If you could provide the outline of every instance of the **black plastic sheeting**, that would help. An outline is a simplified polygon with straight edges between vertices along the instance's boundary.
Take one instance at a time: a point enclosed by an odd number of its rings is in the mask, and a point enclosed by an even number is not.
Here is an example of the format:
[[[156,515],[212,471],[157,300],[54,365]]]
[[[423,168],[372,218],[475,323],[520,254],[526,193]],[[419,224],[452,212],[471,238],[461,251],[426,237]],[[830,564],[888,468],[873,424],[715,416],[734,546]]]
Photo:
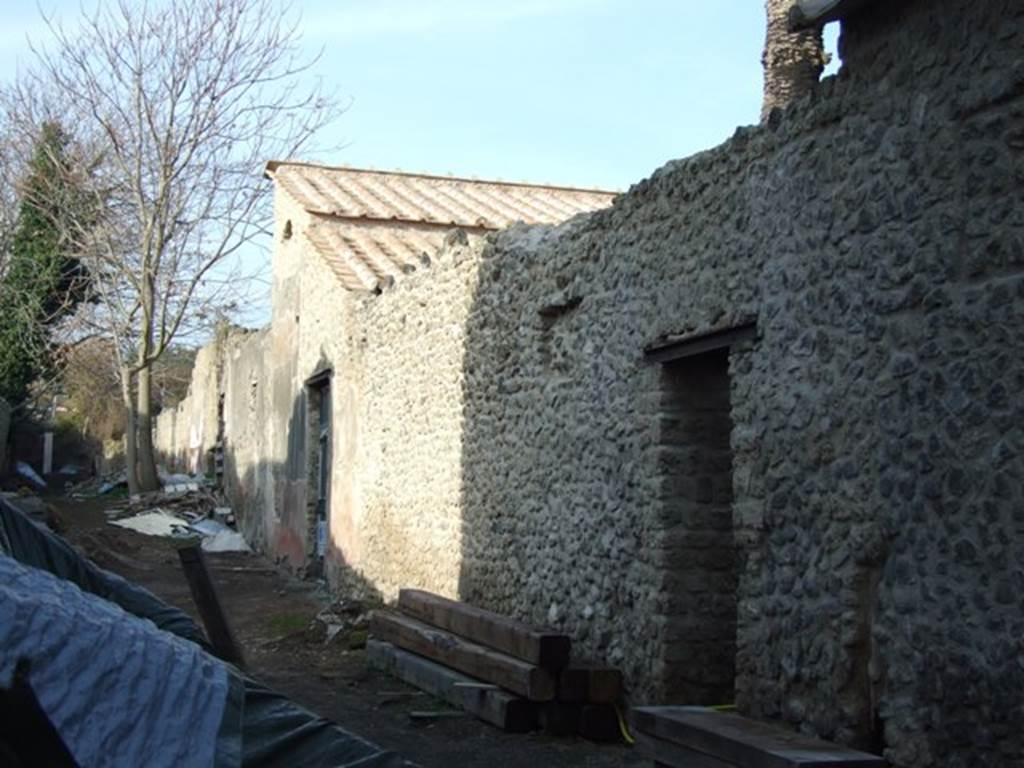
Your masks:
[[[241,721],[242,731],[242,767],[247,768],[282,768],[286,766],[325,766],[355,768],[414,768],[413,764],[390,752],[384,752],[378,747],[303,709],[286,697],[271,690],[249,677],[244,677],[244,707]]]
[[[26,565],[41,569],[75,584],[82,590],[103,598],[118,605],[125,611],[138,617],[151,620],[157,627],[198,644],[208,652],[213,652],[202,632],[186,613],[163,602],[149,591],[99,567],[84,557],[64,540],[42,525],[32,520],[9,499],[0,498],[0,546],[6,549],[8,555]]]
[[[413,768],[413,764],[362,739],[300,707],[286,697],[268,688],[231,665],[218,660],[229,672],[229,691],[218,739],[217,768]],[[115,603],[127,612],[152,621],[158,628],[198,644],[210,654],[211,649],[197,625],[181,610],[168,605],[147,590],[95,565],[59,537],[21,512],[11,500],[0,497],[0,550],[24,564],[41,569],[75,584],[81,589]]]

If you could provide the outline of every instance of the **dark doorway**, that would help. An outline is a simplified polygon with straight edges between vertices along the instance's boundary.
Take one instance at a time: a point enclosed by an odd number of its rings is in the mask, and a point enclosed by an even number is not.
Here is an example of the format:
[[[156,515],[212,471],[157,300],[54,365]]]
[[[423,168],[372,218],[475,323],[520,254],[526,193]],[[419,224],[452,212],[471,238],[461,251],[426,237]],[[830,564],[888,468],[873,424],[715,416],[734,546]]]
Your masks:
[[[732,521],[732,476],[729,347],[723,347],[665,362],[663,369],[661,464],[663,470],[664,540],[661,550],[665,579],[667,615],[663,664],[664,676],[662,689],[667,702],[710,705],[731,703],[734,698],[737,615],[737,564]]]
[[[322,577],[328,535],[331,476],[331,380],[329,375],[324,375],[309,382],[310,432],[314,439],[311,445],[309,489],[310,528],[309,532],[311,545],[309,570],[310,576]]]

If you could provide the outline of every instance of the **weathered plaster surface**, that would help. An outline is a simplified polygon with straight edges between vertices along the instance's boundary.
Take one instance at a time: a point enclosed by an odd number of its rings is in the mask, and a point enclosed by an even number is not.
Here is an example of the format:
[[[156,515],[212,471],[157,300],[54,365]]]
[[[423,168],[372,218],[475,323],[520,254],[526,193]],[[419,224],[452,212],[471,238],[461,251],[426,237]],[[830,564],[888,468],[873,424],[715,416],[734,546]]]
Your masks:
[[[202,474],[211,469],[206,453],[218,440],[218,401],[220,390],[220,366],[222,358],[222,347],[219,341],[197,351],[188,396],[174,408],[160,414],[155,435],[155,445],[177,470]]]

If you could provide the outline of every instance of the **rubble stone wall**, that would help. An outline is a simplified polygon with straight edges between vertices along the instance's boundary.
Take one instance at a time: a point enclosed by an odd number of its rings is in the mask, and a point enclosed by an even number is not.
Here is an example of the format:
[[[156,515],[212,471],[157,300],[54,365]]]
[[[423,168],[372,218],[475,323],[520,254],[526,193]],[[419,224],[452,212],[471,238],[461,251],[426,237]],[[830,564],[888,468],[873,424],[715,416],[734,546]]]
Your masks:
[[[735,697],[742,712],[786,721],[822,736],[879,750],[900,768],[1023,764],[1024,519],[1022,509],[1024,269],[1024,67],[1024,7],[1009,0],[911,0],[869,5],[843,25],[844,73],[823,83],[817,94],[708,152],[667,164],[604,210],[555,227],[514,227],[483,242],[451,242],[431,267],[378,296],[347,295],[301,239],[303,216],[279,193],[278,223],[289,217],[297,234],[276,248],[275,316],[271,328],[238,341],[226,354],[223,382],[230,475],[248,536],[298,566],[309,556],[307,378],[330,367],[334,413],[329,574],[389,598],[400,586],[421,586],[569,632],[582,655],[624,667],[631,702],[688,703],[723,695],[684,668],[710,666],[692,632],[695,617],[716,616],[716,638],[735,614]],[[666,337],[687,337],[753,323],[757,337],[729,348],[726,368],[702,384],[698,361],[673,363],[673,372],[715,412],[728,402],[731,428],[720,417],[700,424],[715,460],[677,449],[686,439],[666,409],[666,367],[643,352]],[[716,498],[730,498],[731,521],[707,518]],[[735,570],[720,568],[731,523]]]
[[[1024,11],[1017,3],[946,1],[875,5],[846,23],[847,72],[822,84],[817,96],[709,152],[669,164],[622,196],[612,209],[542,234],[514,229],[498,235],[482,266],[467,336],[465,431],[463,435],[463,597],[535,621],[549,620],[570,632],[585,652],[626,667],[633,700],[672,701],[673,632],[681,606],[707,607],[708,583],[685,583],[665,511],[660,369],[644,360],[643,349],[666,335],[697,334],[756,321],[759,339],[731,353],[733,522],[738,558],[736,698],[743,712],[780,718],[830,738],[880,749],[898,766],[1018,764],[1024,757],[1021,733],[1013,724],[1022,713],[1024,530],[1021,521],[1021,347],[1024,312],[1024,209],[1021,205]]]
[[[382,295],[359,299],[351,316],[357,333],[354,371],[336,376],[352,394],[334,408],[341,429],[337,429],[335,469],[343,474],[333,484],[349,494],[342,507],[332,503],[332,514],[339,513],[332,531],[342,540],[345,555],[385,598],[394,598],[401,587],[418,587],[458,598],[461,568],[462,484],[462,442],[465,431],[465,336],[478,267],[479,243],[457,232],[434,258],[432,266],[405,279]]]

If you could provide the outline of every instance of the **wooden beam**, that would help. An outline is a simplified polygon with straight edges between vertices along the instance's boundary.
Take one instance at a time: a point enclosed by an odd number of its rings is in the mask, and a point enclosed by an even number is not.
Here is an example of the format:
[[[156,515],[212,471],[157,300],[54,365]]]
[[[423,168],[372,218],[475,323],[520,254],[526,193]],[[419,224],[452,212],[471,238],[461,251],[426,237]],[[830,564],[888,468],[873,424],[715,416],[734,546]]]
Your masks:
[[[632,709],[632,721],[635,730],[740,768],[885,768],[886,762],[880,757],[803,735],[776,725],[702,707],[644,707]]]
[[[654,363],[664,363],[730,347],[745,341],[755,340],[757,336],[756,322],[750,321],[733,327],[685,336],[670,336],[646,348],[644,353],[646,361]]]
[[[550,736],[559,737],[576,736],[579,730],[582,705],[555,701],[544,703],[540,708],[539,715],[540,727]]]
[[[587,704],[582,707],[579,724],[579,735],[588,740],[600,743],[613,743],[621,740],[618,716],[614,706],[610,704]]]
[[[244,658],[241,648],[235,639],[222,606],[204,555],[199,543],[178,547],[178,555],[189,586],[192,597],[202,620],[208,637],[216,655],[223,660],[240,667],[244,667]]]
[[[482,720],[509,732],[520,733],[531,731],[537,727],[537,705],[486,683],[482,683],[449,668],[399,648],[389,643],[371,639],[367,641],[366,652],[370,664],[413,686],[464,710]]]
[[[622,695],[622,675],[620,670],[607,667],[575,665],[562,670],[559,675],[558,698],[563,701],[570,702],[611,704],[619,700]]]
[[[524,661],[552,670],[560,669],[568,664],[572,642],[568,636],[537,628],[502,615],[420,590],[402,589],[399,594],[398,604],[401,611],[422,621]]]
[[[498,685],[533,701],[548,701],[555,697],[555,680],[549,671],[521,660],[471,642],[448,632],[437,629],[415,619],[398,614],[376,611],[371,619],[370,633],[377,638],[450,667],[480,680]]]
[[[691,750],[647,734],[641,731],[634,730],[633,735],[636,750],[642,755],[653,760],[656,766],[666,766],[670,768],[736,768],[732,764],[724,762],[708,755]]]

